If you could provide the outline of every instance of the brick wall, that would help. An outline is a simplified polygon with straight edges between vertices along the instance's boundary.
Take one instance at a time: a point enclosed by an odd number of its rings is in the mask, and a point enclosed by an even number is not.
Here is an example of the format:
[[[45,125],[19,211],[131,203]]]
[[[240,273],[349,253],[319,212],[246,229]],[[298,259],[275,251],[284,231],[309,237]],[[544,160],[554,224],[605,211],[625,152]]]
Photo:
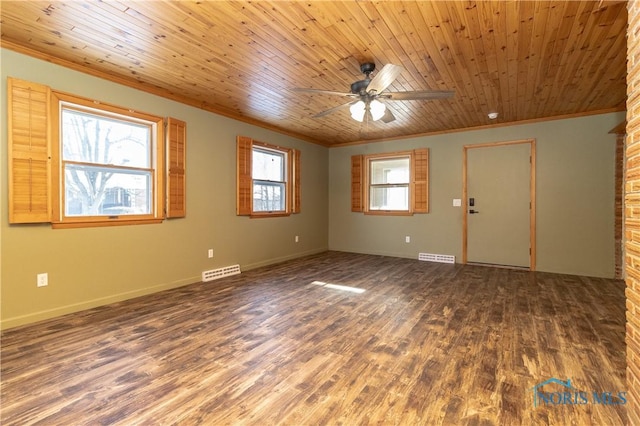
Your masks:
[[[624,213],[623,209],[624,175],[624,158],[625,134],[617,134],[615,158],[615,205],[614,209],[615,213],[614,233],[615,247],[614,245],[615,265],[615,278],[620,279],[624,277],[623,271],[624,267],[623,249],[623,223]]]
[[[629,26],[627,32],[627,55],[628,59],[627,68],[627,121],[625,191],[625,246],[627,314],[627,361],[628,421],[629,425],[640,425],[640,1],[628,1],[628,12]]]

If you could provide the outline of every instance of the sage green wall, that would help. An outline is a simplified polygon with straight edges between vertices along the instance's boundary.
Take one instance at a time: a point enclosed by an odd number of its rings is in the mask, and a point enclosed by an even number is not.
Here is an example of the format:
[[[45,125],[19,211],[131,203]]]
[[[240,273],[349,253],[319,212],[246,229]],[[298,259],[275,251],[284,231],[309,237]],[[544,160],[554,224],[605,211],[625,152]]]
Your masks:
[[[612,277],[614,272],[614,159],[615,137],[607,132],[625,119],[624,112],[362,145],[330,149],[315,145],[129,88],[4,49],[0,50],[0,121],[2,128],[0,155],[0,268],[0,327],[6,328],[198,281],[203,270],[240,263],[243,270],[329,249],[415,258],[421,252],[452,254],[460,261],[462,236],[462,208],[452,206],[452,199],[462,197],[462,145],[533,138],[537,139],[537,260],[538,270],[592,276]],[[56,89],[158,115],[175,117],[188,122],[187,218],[170,220],[157,225],[52,230],[49,225],[9,225],[7,183],[6,80],[8,76],[46,84]],[[430,214],[407,217],[377,217],[350,212],[350,155],[396,151],[420,147],[430,147]],[[302,213],[287,218],[253,219],[235,216],[235,138],[238,134],[302,150]],[[49,272],[49,287],[36,288],[36,274]],[[213,247],[214,259],[207,259],[206,251]],[[300,235],[300,243],[294,243],[294,235]],[[412,242],[403,242],[408,234]]]
[[[1,204],[0,246],[1,326],[6,328],[198,281],[202,271],[240,263],[242,270],[326,250],[328,246],[327,230],[328,226],[328,152],[326,148],[207,112],[10,51],[1,49],[1,125],[2,131],[0,192]],[[78,229],[53,229],[48,225],[8,225],[7,164],[6,81],[9,76],[45,84],[55,89],[162,116],[170,116],[187,121],[187,218],[166,220],[162,224]],[[284,218],[252,219],[235,216],[236,162],[235,140],[238,133],[263,141],[301,150],[302,192],[302,213]],[[49,273],[49,286],[36,288],[36,274]],[[214,248],[214,259],[207,259],[208,248]],[[295,234],[300,236],[300,243],[294,243]]]
[[[417,258],[419,252],[454,255],[459,263],[462,255],[462,230],[463,208],[452,206],[453,198],[462,198],[462,154],[464,145],[536,138],[537,144],[537,270],[591,276],[614,277],[614,172],[615,136],[607,133],[626,118],[622,112],[601,115],[455,133],[331,149],[329,155],[329,249],[412,258]],[[355,154],[372,154],[419,148],[427,146],[430,150],[430,213],[404,217],[369,216],[350,212],[350,157]],[[405,236],[411,236],[411,243],[405,243]]]

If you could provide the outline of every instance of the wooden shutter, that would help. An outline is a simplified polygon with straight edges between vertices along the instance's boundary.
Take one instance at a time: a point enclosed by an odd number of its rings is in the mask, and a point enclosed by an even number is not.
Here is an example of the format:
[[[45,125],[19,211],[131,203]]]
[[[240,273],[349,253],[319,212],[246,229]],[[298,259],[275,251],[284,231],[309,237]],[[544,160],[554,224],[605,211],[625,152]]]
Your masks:
[[[168,118],[167,125],[168,130],[167,143],[167,149],[168,153],[167,158],[167,189],[168,193],[167,206],[167,218],[178,218],[186,216],[186,122],[172,118]]]
[[[414,150],[412,158],[413,158],[412,170],[413,178],[413,213],[428,213],[428,176],[429,152],[427,148]]]
[[[7,82],[8,88],[8,143],[9,219],[10,223],[38,223],[51,221],[51,164],[50,157],[51,145],[49,120],[50,102],[50,88],[47,86],[10,78]]]
[[[356,155],[351,157],[351,211],[356,212],[363,212],[363,155]]]
[[[237,136],[237,143],[237,207],[236,205],[237,215],[251,215],[252,211],[252,151],[253,139],[242,136]]]
[[[291,195],[292,199],[291,206],[291,213],[300,213],[301,209],[301,181],[300,160],[301,152],[295,148],[291,152],[292,157],[291,161],[293,170],[292,171],[292,186]]]

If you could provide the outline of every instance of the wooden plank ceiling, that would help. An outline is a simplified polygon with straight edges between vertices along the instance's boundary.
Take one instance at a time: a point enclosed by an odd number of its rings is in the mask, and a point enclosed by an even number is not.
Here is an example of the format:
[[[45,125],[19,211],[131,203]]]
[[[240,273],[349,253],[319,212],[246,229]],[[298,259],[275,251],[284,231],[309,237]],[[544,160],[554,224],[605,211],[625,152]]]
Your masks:
[[[388,139],[497,124],[624,109],[626,96],[626,3],[618,1],[312,1],[73,1],[1,1],[1,32],[2,46],[228,116],[329,146],[361,141]],[[385,101],[397,119],[389,123],[353,121],[347,108],[317,119],[313,115],[350,100],[333,95],[292,92],[293,87],[349,92],[351,83],[364,77],[359,67],[362,62],[375,62],[378,71],[389,62],[405,68],[386,91],[453,90],[456,95],[450,99],[410,101]],[[493,122],[486,115],[498,111],[499,118]]]

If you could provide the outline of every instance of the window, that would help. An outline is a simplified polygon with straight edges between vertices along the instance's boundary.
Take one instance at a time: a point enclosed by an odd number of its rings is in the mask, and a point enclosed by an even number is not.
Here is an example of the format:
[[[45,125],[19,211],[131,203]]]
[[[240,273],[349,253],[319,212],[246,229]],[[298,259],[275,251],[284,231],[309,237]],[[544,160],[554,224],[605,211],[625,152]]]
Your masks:
[[[285,205],[286,195],[286,180],[285,178],[287,166],[286,157],[286,152],[273,149],[254,146],[252,152],[253,201],[253,212],[284,212],[286,209]]]
[[[54,134],[54,158],[58,158],[57,169],[60,178],[54,182],[58,196],[54,203],[54,222],[65,223],[146,220],[160,219],[162,215],[162,173],[163,155],[162,151],[163,119],[95,102],[69,95],[54,93],[53,123],[56,130]]]
[[[428,212],[428,149],[423,149],[388,154],[358,155],[352,157],[352,211],[370,214],[401,215]]]
[[[45,86],[8,78],[10,118],[9,122],[10,192],[10,223],[52,222],[55,227],[67,227],[160,222],[166,214],[163,207],[166,200],[168,208],[167,217],[184,217],[184,166],[186,123],[173,119],[168,120],[169,128],[167,170],[164,170],[164,122],[162,118],[54,91]],[[171,190],[165,195],[165,180]]]
[[[255,217],[282,216],[300,212],[300,154],[298,150],[280,147],[256,141],[250,138],[239,136],[237,143],[237,184],[238,188],[237,201],[237,214]]]
[[[155,160],[152,149],[155,144],[155,122],[132,120],[127,115],[107,113],[99,109],[89,109],[76,104],[60,102],[61,117],[60,128],[60,168],[61,176],[62,218],[102,216],[137,215],[150,215],[155,212],[152,205],[155,188],[154,174]]]
[[[409,211],[410,156],[402,156],[404,157],[393,158],[371,159],[369,163],[369,210],[375,210],[402,211]]]

